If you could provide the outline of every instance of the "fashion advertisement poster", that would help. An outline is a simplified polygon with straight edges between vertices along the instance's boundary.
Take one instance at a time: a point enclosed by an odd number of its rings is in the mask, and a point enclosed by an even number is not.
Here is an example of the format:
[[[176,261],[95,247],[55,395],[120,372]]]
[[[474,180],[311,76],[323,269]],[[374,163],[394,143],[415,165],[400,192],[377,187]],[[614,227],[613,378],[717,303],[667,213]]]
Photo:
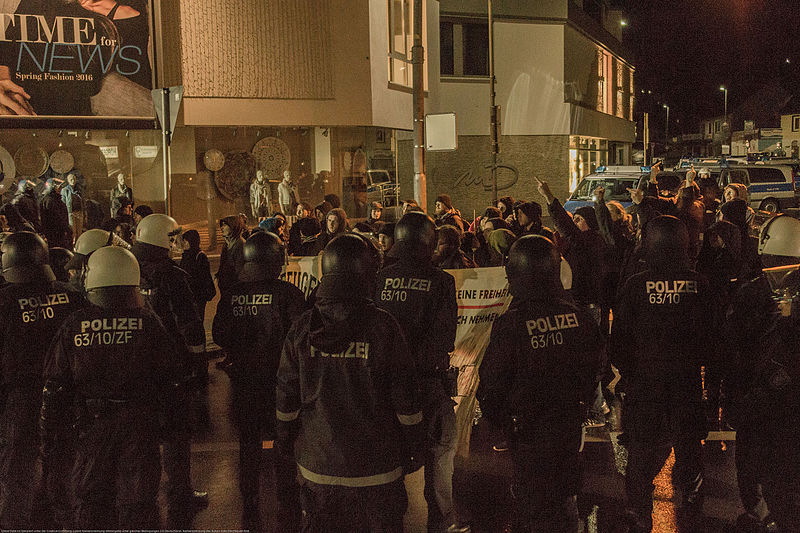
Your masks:
[[[152,86],[152,46],[149,23],[151,8],[149,0],[0,0],[0,116],[152,117],[153,109],[150,93]]]

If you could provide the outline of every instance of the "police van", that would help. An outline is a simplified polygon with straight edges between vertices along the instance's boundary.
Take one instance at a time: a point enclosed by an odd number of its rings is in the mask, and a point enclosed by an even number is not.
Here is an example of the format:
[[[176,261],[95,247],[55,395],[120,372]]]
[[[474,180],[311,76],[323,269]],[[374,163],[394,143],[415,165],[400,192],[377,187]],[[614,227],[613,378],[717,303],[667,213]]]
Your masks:
[[[795,176],[790,165],[768,165],[758,164],[756,165],[740,165],[722,170],[718,180],[719,186],[721,190],[730,183],[740,183],[747,186],[750,199],[750,206],[755,209],[772,213],[776,213],[786,209],[797,207],[798,201],[795,190]]]
[[[613,166],[605,167],[601,166],[596,169],[594,173],[590,174],[583,178],[564,204],[564,209],[573,214],[576,209],[585,206],[593,206],[593,192],[598,187],[602,187],[606,190],[605,201],[618,201],[627,209],[632,203],[628,188],[637,188],[642,179],[648,180],[650,175],[650,167],[628,166]]]

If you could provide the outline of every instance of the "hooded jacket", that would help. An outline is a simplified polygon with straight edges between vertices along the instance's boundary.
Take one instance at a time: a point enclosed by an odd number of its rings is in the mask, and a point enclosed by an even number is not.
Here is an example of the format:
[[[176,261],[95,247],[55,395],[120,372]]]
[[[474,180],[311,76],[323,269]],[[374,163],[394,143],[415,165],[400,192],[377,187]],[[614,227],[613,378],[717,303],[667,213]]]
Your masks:
[[[315,484],[351,487],[364,487],[384,485],[402,478],[404,458],[402,427],[418,427],[423,417],[417,402],[418,388],[414,361],[396,320],[388,313],[375,307],[372,302],[352,290],[352,283],[338,285],[336,276],[322,276],[315,305],[295,322],[286,338],[277,375],[276,404],[279,436],[290,431],[286,428],[299,420],[299,428],[294,447],[296,460],[301,476]]]
[[[228,225],[231,231],[229,236],[225,238],[225,245],[221,253],[220,260],[220,266],[215,276],[221,293],[225,292],[238,281],[238,276],[244,264],[244,258],[243,251],[244,239],[242,235],[244,228],[241,218],[237,215],[231,215],[220,220],[220,224],[224,224]]]
[[[599,304],[602,298],[601,285],[605,272],[604,258],[606,245],[598,232],[593,210],[589,208],[596,228],[584,232],[579,229],[560,203],[557,198],[548,207],[556,229],[565,243],[562,253],[572,269],[573,277],[572,294],[576,301],[587,304]]]

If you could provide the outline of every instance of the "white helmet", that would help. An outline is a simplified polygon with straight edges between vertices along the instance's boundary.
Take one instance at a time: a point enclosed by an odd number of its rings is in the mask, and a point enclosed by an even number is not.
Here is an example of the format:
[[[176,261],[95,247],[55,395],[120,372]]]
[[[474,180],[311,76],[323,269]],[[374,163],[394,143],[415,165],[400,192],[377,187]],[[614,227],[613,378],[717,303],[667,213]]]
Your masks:
[[[65,269],[70,270],[80,270],[85,264],[87,258],[97,250],[110,244],[111,234],[107,231],[99,229],[90,229],[81,234],[75,242],[75,255],[65,264]]]
[[[711,176],[711,172],[709,168],[703,167],[697,172],[697,176],[700,178],[707,177],[705,178],[710,178]]]
[[[137,226],[136,233],[136,241],[167,249],[172,249],[170,237],[181,234],[182,230],[174,219],[165,214],[156,213],[147,216],[141,220]]]
[[[138,287],[140,280],[140,271],[138,262],[133,254],[124,248],[109,245],[98,250],[89,258],[85,282],[85,289],[89,291],[94,289],[108,287]]]
[[[800,257],[800,220],[787,215],[780,214],[769,220],[761,229],[759,239],[759,248],[758,250],[760,255],[770,255],[794,257]]]

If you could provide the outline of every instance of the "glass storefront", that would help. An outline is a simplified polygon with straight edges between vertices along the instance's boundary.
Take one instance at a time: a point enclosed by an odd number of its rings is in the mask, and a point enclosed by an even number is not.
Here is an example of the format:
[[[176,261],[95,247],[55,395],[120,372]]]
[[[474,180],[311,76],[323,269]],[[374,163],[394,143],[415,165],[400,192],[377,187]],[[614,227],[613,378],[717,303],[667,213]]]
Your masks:
[[[202,235],[215,242],[217,219],[244,212],[251,227],[261,218],[279,212],[294,215],[296,204],[302,202],[313,207],[323,202],[325,195],[336,194],[349,218],[366,218],[369,201],[386,199],[374,197],[370,183],[379,180],[394,179],[396,171],[394,130],[372,127],[180,127],[176,128],[170,150],[170,213],[181,225],[209,230]],[[32,180],[39,195],[47,179],[53,178],[57,188],[67,187],[69,174],[75,175],[74,191],[83,203],[75,205],[76,233],[102,225],[115,214],[111,212],[112,195],[120,180],[131,189],[135,205],[147,204],[157,212],[165,212],[164,180],[161,133],[157,130],[95,130],[63,129],[0,129],[0,158],[6,178],[0,183],[1,203],[12,201],[20,179]],[[292,184],[292,206],[279,205],[278,186],[287,171]],[[260,173],[263,201],[252,203],[251,188]]]
[[[581,179],[585,176],[592,173],[600,166],[608,165],[609,157],[609,148],[608,141],[604,139],[576,136],[570,136],[570,191],[574,191]]]

